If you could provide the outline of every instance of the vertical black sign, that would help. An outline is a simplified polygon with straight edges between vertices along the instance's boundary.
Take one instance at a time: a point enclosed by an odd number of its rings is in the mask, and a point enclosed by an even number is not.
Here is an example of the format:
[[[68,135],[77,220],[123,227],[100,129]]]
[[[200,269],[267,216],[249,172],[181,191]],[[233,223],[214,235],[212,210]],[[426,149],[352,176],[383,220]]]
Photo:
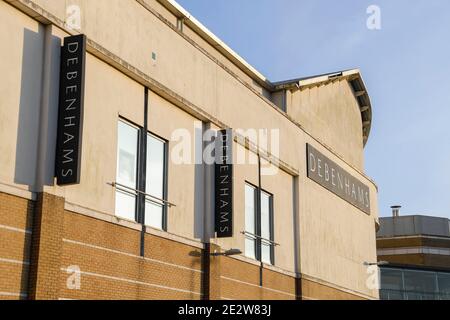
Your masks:
[[[83,35],[77,35],[64,38],[64,45],[61,49],[60,84],[59,99],[58,131],[57,136],[56,165],[55,164],[57,181],[58,185],[80,184],[81,147],[82,143],[83,114],[85,75],[86,45],[86,37]]]
[[[219,131],[216,140],[215,184],[215,230],[218,238],[225,238],[233,236],[233,159],[232,146],[233,144],[232,129]]]

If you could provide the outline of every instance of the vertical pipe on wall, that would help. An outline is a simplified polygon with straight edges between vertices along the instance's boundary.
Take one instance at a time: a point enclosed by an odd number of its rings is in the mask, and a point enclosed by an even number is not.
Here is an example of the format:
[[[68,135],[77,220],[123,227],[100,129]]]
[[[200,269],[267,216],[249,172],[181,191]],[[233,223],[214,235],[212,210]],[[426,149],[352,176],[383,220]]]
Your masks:
[[[146,231],[145,218],[145,207],[146,177],[146,173],[147,143],[148,121],[148,89],[147,86],[144,90],[144,125],[141,131],[141,135],[139,143],[139,165],[138,173],[140,177],[138,179],[139,183],[138,190],[144,193],[138,193],[137,220],[142,226],[140,237],[140,254],[142,257],[145,256],[145,235]]]
[[[257,201],[257,205],[256,224],[257,228],[256,233],[257,237],[256,244],[257,249],[256,256],[257,260],[260,261],[260,286],[264,285],[263,284],[263,274],[262,251],[262,245],[261,236],[262,232],[261,227],[261,202],[262,190],[261,167],[261,157],[259,153],[258,154],[258,182]]]
[[[296,298],[300,300],[302,299],[301,272],[301,257],[300,234],[300,229],[299,206],[299,177],[297,176],[292,178],[292,188],[293,210],[293,218],[294,252],[294,268],[296,276],[296,281],[295,279],[296,287]]]
[[[205,164],[203,160],[203,153],[204,147],[203,135],[205,127],[204,123],[200,121],[195,121],[194,128],[194,187],[194,237],[205,243],[205,212],[206,214],[205,205],[206,186],[205,181]]]
[[[208,162],[204,163],[204,204],[203,239],[203,243],[210,243],[211,239],[215,237],[215,221],[214,217],[215,205],[215,186],[214,181],[215,177],[215,167],[214,162],[212,163]],[[205,136],[204,147],[205,148],[209,145],[215,143],[215,133],[213,130],[211,123],[206,123],[204,127]],[[205,155],[205,161],[210,156],[212,161],[214,159],[213,154]]]

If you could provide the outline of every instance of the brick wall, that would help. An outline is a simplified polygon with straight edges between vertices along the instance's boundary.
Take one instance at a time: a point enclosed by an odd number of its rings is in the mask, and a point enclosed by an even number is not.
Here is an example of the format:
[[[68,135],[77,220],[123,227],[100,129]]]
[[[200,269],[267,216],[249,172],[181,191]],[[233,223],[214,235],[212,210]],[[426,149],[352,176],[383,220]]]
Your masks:
[[[244,300],[248,299],[257,300],[295,300],[297,296],[295,283],[296,279],[287,275],[269,270],[260,266],[245,262],[229,257],[220,257],[221,261],[221,271],[220,282],[221,288],[220,293],[222,299],[231,299]]]
[[[30,257],[31,228],[34,205],[33,201],[10,195],[0,192],[0,300],[5,299],[23,299],[27,298],[28,280],[28,276]]]
[[[214,299],[292,300],[302,297],[306,299],[357,299],[358,297],[311,281],[301,280],[269,268],[230,257],[212,257],[210,253],[221,249],[213,245],[206,245],[204,249],[145,233],[143,256],[141,256],[141,231],[65,210],[64,199],[48,194],[40,194],[36,202],[0,193],[0,299],[128,299],[132,300],[169,299]]]
[[[145,244],[144,257],[140,257],[140,231],[127,228],[66,211],[64,217],[64,233],[60,274],[60,298],[67,299],[201,299],[202,264],[200,249],[151,235],[145,234]],[[81,285],[79,289],[70,287],[71,277],[77,273],[69,270],[80,270]],[[199,257],[192,252],[199,252]]]

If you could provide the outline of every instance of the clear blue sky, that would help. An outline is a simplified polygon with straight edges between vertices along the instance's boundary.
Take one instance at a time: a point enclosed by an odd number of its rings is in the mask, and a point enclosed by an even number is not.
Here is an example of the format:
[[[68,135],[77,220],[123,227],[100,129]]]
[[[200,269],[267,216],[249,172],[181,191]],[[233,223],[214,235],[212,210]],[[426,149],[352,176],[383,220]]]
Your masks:
[[[421,214],[450,217],[450,0],[343,0],[339,1],[325,0],[178,0],[179,3],[271,81],[275,81],[353,68],[360,68],[372,99],[373,109],[373,127],[365,152],[367,173],[379,184],[379,206],[381,216],[391,215],[389,207],[393,204],[402,204],[402,214]],[[373,3],[381,8],[381,31],[372,31],[366,28],[367,17],[366,8]]]

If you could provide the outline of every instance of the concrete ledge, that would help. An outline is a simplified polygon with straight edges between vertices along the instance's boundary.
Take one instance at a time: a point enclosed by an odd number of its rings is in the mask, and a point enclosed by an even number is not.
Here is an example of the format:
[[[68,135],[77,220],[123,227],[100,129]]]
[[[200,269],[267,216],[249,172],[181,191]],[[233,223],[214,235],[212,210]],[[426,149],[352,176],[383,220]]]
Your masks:
[[[29,200],[36,201],[37,197],[37,194],[28,190],[19,187],[6,184],[2,183],[0,183],[0,192],[1,192],[15,196]]]
[[[378,300],[378,298],[359,292],[342,287],[328,282],[329,281],[322,280],[305,274],[301,274],[301,279],[304,280],[321,285],[322,286],[326,287],[357,297],[368,300]],[[307,299],[316,299],[320,300],[321,298],[306,296]],[[302,284],[302,289],[303,287],[303,282]]]
[[[66,201],[65,204],[65,210],[99,220],[100,220],[114,224],[131,229],[138,231],[142,231],[142,225],[134,221],[129,220],[120,218],[116,216],[106,213],[83,207]],[[187,245],[200,249],[204,249],[203,243],[190,239],[163,231],[154,229],[146,226],[146,233],[155,236]]]

